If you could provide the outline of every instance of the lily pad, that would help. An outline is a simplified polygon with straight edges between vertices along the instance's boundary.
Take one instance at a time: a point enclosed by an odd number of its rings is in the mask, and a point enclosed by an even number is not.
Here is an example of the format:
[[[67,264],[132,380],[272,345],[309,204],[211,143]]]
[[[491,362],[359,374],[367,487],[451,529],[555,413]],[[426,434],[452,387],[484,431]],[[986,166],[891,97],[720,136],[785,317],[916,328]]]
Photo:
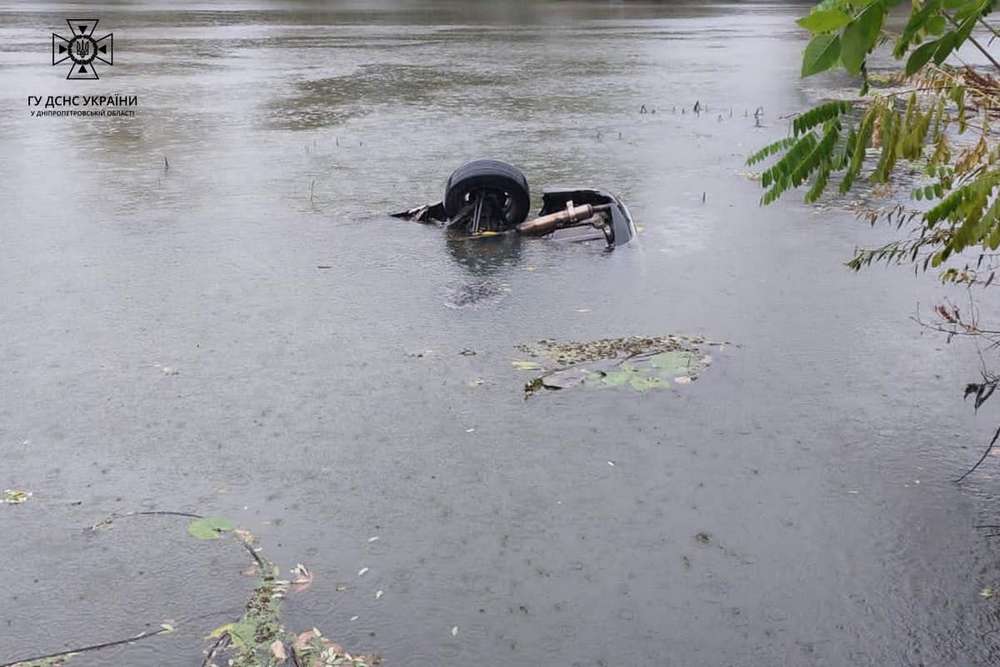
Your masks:
[[[632,376],[632,373],[627,370],[601,374],[600,379],[601,383],[607,386],[621,386],[629,383]]]
[[[579,385],[586,382],[590,373],[587,369],[575,367],[571,367],[563,370],[558,370],[546,375],[541,378],[542,384],[546,389],[565,389]]]
[[[192,521],[187,528],[189,534],[196,538],[204,540],[219,539],[222,533],[234,530],[235,526],[227,519],[220,517],[205,517]]]
[[[669,387],[669,383],[658,377],[645,377],[636,373],[629,381],[629,384],[631,388],[637,391],[643,392],[651,389]]]
[[[533,345],[523,345],[518,348],[536,358],[543,359],[543,363],[528,361],[514,362],[515,367],[527,370],[541,370],[546,371],[525,384],[525,395],[528,396],[542,389],[557,390],[581,386],[595,388],[627,388],[639,392],[692,383],[713,359],[702,351],[703,347],[716,346],[721,350],[723,344],[696,337],[674,336],[603,339],[587,343],[561,343],[545,339]]]
[[[699,365],[698,356],[689,351],[683,350],[661,352],[650,358],[649,362],[651,366],[658,369],[665,375],[673,376],[680,375],[688,375],[691,371]]]

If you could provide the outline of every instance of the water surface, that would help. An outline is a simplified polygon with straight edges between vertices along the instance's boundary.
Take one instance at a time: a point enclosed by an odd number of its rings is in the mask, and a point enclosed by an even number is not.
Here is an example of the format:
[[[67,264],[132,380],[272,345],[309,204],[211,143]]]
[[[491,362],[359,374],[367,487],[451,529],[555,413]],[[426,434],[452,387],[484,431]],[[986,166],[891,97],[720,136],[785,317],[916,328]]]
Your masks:
[[[785,4],[434,3],[130,3],[108,4],[4,3],[0,23],[0,487],[33,490],[29,503],[0,508],[0,661],[123,637],[173,618],[177,634],[74,659],[73,664],[200,665],[201,636],[238,615],[253,581],[239,575],[244,555],[223,544],[192,543],[179,519],[132,519],[96,535],[82,530],[110,513],[159,508],[226,516],[252,531],[281,566],[309,565],[316,583],[286,603],[287,628],[318,628],[348,646],[382,653],[388,665],[987,665],[1000,657],[997,606],[977,592],[1000,581],[991,546],[973,527],[992,520],[992,462],[961,488],[949,482],[971,463],[994,424],[960,401],[961,386],[977,376],[975,351],[923,334],[909,316],[943,295],[932,279],[881,269],[854,275],[841,266],[856,246],[885,239],[841,208],[810,209],[795,197],[761,210],[758,186],[743,176],[745,155],[786,130],[784,117],[851,83],[836,75],[803,83],[797,77],[803,37],[792,21],[802,8]],[[388,218],[385,213],[439,198],[447,175],[465,159],[506,158],[524,169],[537,196],[544,184],[595,184],[621,194],[642,228],[638,243],[608,253],[596,245],[447,243],[439,230]],[[543,338],[576,339],[663,333],[699,334],[735,343],[697,383],[665,392],[554,393],[523,401],[514,345]],[[115,34],[116,61],[97,82],[69,82],[48,63],[49,33],[83,10]],[[139,114],[129,119],[29,118],[26,95],[138,94]]]

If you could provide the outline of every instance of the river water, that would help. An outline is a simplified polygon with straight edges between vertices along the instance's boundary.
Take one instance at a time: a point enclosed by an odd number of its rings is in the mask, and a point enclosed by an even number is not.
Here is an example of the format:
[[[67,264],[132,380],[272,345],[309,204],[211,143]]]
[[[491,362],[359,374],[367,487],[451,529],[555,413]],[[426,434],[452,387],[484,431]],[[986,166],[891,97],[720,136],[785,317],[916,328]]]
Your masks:
[[[95,534],[84,529],[112,513],[160,509],[224,516],[254,533],[283,571],[301,562],[314,571],[314,585],[285,602],[286,628],[317,628],[351,648],[380,652],[388,665],[974,665],[1000,660],[1000,606],[979,591],[1000,585],[993,544],[974,525],[994,522],[996,458],[960,486],[950,481],[975,461],[995,422],[960,401],[963,384],[978,377],[975,350],[922,331],[910,317],[945,294],[932,278],[880,267],[857,275],[841,266],[856,246],[887,239],[838,205],[810,208],[795,194],[764,210],[742,163],[749,151],[785,133],[788,115],[853,84],[841,76],[798,80],[801,6],[782,4],[467,3],[433,1],[399,3],[2,3],[0,20],[0,487],[30,490],[28,503],[0,507],[0,662],[129,636],[171,620],[177,633],[74,658],[71,665],[197,665],[210,629],[237,618],[254,580],[239,574],[247,559],[230,543],[193,541],[175,516],[134,516]],[[525,170],[536,196],[544,184],[595,184],[621,194],[641,227],[638,242],[616,250],[532,240],[517,244],[449,244],[437,229],[391,219],[385,213],[439,198],[449,172],[468,158],[505,158]],[[515,345],[543,338],[570,340],[667,333],[698,334],[733,344],[696,383],[664,392],[552,392],[524,401]],[[81,11],[114,35],[115,65],[99,67],[100,81],[68,81],[49,61],[50,36]],[[27,95],[138,95],[134,118],[32,118]]]

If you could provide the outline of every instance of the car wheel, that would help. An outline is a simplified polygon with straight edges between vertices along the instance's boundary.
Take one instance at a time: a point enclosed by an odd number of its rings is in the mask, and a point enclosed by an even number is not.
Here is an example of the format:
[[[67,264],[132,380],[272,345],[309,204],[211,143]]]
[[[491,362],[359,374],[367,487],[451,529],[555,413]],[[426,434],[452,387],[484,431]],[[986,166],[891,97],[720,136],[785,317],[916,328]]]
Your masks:
[[[466,163],[454,171],[447,182],[444,199],[445,212],[451,218],[455,217],[472,202],[477,194],[485,191],[498,196],[501,203],[501,213],[507,226],[517,225],[527,217],[530,204],[529,187],[524,174],[514,166],[498,160],[488,159],[480,159]]]

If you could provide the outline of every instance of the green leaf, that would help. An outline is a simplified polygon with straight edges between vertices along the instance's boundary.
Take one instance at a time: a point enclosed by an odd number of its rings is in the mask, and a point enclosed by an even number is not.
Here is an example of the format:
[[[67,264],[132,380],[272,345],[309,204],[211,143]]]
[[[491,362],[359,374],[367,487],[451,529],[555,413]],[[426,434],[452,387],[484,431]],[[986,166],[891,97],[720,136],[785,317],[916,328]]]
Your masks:
[[[879,2],[873,2],[844,29],[841,46],[841,59],[846,69],[853,74],[859,74],[867,54],[873,47],[878,37],[885,11],[884,6]]]
[[[646,377],[639,375],[634,375],[629,381],[630,387],[636,391],[643,392],[650,389],[668,387],[669,383],[657,377]]]
[[[620,386],[628,383],[633,374],[627,371],[613,371],[605,374],[602,379],[603,383],[609,386]]]
[[[963,21],[970,17],[974,18],[984,12],[990,3],[989,0],[971,0],[962,3],[956,9],[954,17],[957,21]]]
[[[933,55],[934,61],[938,65],[942,64],[947,57],[955,50],[959,43],[959,34],[955,31],[950,31],[935,42],[937,46]]]
[[[650,359],[650,365],[657,369],[664,375],[679,375],[691,373],[692,369],[697,369],[698,364],[697,359],[693,353],[686,351],[668,351],[657,354]]]
[[[924,44],[912,52],[907,61],[905,71],[907,75],[912,75],[921,69],[931,58],[939,46],[938,41],[934,40]]]
[[[841,55],[841,43],[839,35],[821,34],[814,37],[805,49],[801,72],[803,78],[828,70],[836,64]]]
[[[793,122],[793,131],[796,136],[802,134],[811,129],[828,121],[836,118],[840,115],[846,113],[851,110],[852,106],[851,102],[841,101],[833,101],[821,104],[799,115]]]
[[[237,623],[233,624],[228,633],[229,636],[238,647],[245,649],[255,646],[256,642],[257,624],[247,618],[245,618]]]
[[[793,137],[787,137],[769,144],[750,156],[746,162],[749,167],[780,151],[790,148],[797,140]]]
[[[943,16],[934,16],[926,21],[925,29],[929,34],[936,35],[941,35],[944,31],[947,25],[946,20]]]
[[[918,10],[914,9],[911,13],[910,17],[895,45],[893,55],[898,59],[902,58],[915,38],[922,29],[926,29],[934,18],[943,18],[939,16],[941,0],[925,0],[922,7]]]
[[[840,35],[817,35],[810,40],[802,57],[802,78],[823,72],[836,65],[840,55]]]
[[[193,521],[189,524],[187,529],[189,534],[196,538],[204,540],[215,539],[219,539],[222,532],[232,531],[235,527],[229,520],[221,517],[204,517]]]
[[[838,9],[833,9],[829,10],[821,10],[815,11],[797,21],[799,25],[813,33],[825,33],[837,30],[846,25],[851,21],[851,16]]]

